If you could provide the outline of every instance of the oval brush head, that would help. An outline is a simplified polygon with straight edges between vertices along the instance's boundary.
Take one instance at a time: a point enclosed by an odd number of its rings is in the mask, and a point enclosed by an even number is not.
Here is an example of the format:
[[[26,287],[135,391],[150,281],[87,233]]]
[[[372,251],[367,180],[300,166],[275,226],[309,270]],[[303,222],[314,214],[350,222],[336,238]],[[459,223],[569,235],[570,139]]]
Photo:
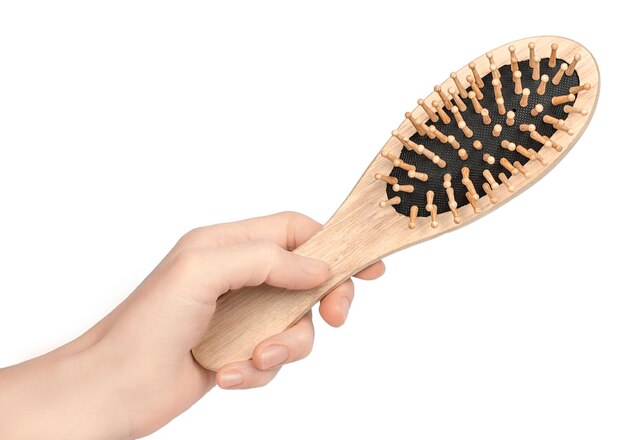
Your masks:
[[[303,316],[326,293],[352,275],[388,254],[432,238],[466,224],[507,201],[543,176],[568,152],[585,129],[596,105],[599,87],[599,73],[594,59],[586,49],[574,41],[559,37],[536,37],[517,41],[481,56],[453,73],[409,113],[370,165],[340,208],[316,235],[293,251],[299,254],[324,260],[331,266],[331,277],[326,283],[312,290],[292,292],[266,285],[233,291],[221,296],[207,331],[192,353],[204,368],[216,369],[229,362],[251,358],[253,348],[263,340],[284,330]]]

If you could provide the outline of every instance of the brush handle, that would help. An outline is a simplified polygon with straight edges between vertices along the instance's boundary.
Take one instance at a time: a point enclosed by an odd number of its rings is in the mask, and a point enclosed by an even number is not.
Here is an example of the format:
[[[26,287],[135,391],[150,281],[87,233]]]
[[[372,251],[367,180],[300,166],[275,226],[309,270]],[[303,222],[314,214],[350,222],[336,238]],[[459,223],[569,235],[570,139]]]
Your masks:
[[[230,362],[250,359],[255,346],[264,340],[285,330],[305,315],[324,295],[354,274],[381,258],[380,246],[376,246],[376,240],[364,231],[342,231],[330,222],[314,236],[295,250],[297,254],[322,260],[328,263],[331,268],[331,277],[318,288],[304,291],[292,291],[267,285],[243,288],[223,295],[218,299],[215,313],[212,317],[208,328],[200,342],[192,351],[195,358],[204,368],[215,370]],[[354,240],[355,233],[361,235],[361,240]],[[362,238],[366,233],[366,241]]]

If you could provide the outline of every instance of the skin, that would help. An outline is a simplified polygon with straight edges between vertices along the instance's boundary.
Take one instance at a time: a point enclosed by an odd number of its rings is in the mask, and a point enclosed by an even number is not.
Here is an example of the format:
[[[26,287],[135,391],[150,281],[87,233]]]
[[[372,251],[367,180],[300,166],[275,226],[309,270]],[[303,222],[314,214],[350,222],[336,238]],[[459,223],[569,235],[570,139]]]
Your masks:
[[[214,372],[203,369],[192,357],[190,350],[199,340],[213,314],[217,298],[230,290],[267,283],[292,290],[313,288],[329,278],[329,268],[324,262],[296,255],[290,251],[309,238],[320,228],[320,224],[297,212],[281,214],[195,229],[185,234],[153,271],[124,302],[80,337],[43,356],[0,370],[0,438],[23,439],[125,439],[142,437],[156,431],[192,405],[216,385],[229,389],[242,389],[264,386],[275,377],[282,365],[303,359],[312,349],[314,331],[310,313],[289,329],[260,343],[255,349],[251,360],[231,363]],[[354,284],[349,280],[324,297],[320,305],[320,315],[329,324],[337,328],[345,322],[354,294]],[[379,261],[355,276],[364,279],[375,279],[384,273],[384,265]]]

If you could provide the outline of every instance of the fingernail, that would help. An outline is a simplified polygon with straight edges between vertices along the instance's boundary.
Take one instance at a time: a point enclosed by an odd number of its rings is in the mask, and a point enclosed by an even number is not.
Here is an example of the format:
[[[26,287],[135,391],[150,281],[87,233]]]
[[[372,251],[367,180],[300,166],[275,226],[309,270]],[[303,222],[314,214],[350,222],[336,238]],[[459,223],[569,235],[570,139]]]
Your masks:
[[[345,297],[341,299],[341,310],[343,315],[344,323],[347,318],[348,314],[351,304],[349,299]]]
[[[260,356],[260,365],[261,369],[269,369],[278,365],[284,362],[288,359],[289,355],[288,350],[282,346],[274,345],[270,346],[263,350]]]
[[[328,265],[323,261],[311,258],[305,257],[300,258],[300,265],[303,271],[309,274],[318,275],[326,273],[329,271]]]
[[[244,380],[244,376],[240,373],[235,371],[225,372],[220,375],[220,387],[225,388],[230,388],[235,387],[242,384]]]

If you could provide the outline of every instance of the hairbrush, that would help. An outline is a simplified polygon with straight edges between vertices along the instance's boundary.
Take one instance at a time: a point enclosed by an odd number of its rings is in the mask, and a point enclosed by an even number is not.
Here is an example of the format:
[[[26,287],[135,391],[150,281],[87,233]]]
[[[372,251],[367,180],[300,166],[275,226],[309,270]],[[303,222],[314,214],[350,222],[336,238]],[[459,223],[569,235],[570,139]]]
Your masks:
[[[580,44],[562,37],[543,36],[519,40],[490,51],[454,72],[427,97],[417,101],[418,105],[396,129],[339,209],[317,234],[296,249],[296,253],[326,261],[331,266],[331,278],[318,288],[307,291],[290,291],[266,285],[232,291],[220,297],[206,334],[192,351],[195,358],[203,367],[214,370],[229,362],[249,359],[255,346],[265,339],[284,330],[301,318],[329,291],[357,272],[387,255],[465,225],[508,201],[538,180],[554,167],[572,147],[585,129],[595,108],[599,90],[599,72],[593,56]]]

